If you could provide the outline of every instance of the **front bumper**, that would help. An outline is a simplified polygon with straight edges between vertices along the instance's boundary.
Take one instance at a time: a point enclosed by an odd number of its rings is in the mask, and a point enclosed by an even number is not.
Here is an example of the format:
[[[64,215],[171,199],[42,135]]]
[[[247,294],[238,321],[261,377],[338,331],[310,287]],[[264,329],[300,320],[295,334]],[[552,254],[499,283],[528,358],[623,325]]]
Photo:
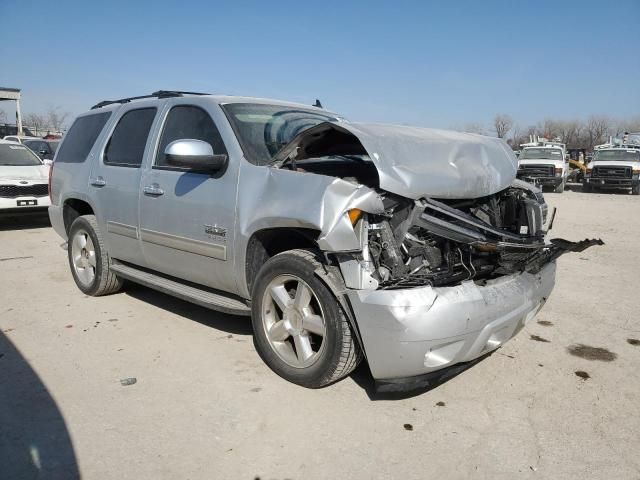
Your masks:
[[[597,177],[589,177],[584,179],[584,183],[590,185],[602,188],[630,188],[639,184],[640,181],[637,177],[633,178],[619,178]]]
[[[492,280],[481,286],[470,280],[454,287],[425,287],[396,290],[350,290],[347,294],[356,319],[371,372],[375,380],[389,380],[423,375],[476,359],[499,347],[516,335],[544,304],[554,287],[556,266],[553,262],[548,264],[537,274],[519,273]]]
[[[0,197],[0,215],[16,215],[16,216],[33,213],[33,214],[46,212],[50,204],[50,200],[48,196],[19,196],[17,197]],[[25,205],[18,206],[18,202]],[[35,205],[31,205],[32,201],[36,203]]]

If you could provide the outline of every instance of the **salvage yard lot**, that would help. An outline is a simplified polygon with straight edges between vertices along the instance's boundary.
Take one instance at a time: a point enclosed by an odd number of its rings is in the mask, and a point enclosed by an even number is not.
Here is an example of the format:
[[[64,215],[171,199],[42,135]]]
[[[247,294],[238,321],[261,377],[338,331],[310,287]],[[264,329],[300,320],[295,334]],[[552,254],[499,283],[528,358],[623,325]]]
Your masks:
[[[101,298],[85,297],[74,285],[58,235],[43,220],[0,220],[0,476],[45,470],[55,478],[71,478],[79,472],[85,478],[407,478],[465,478],[472,474],[480,478],[639,478],[640,472],[639,359],[640,199],[624,194],[587,194],[571,191],[545,196],[558,210],[552,236],[576,240],[601,236],[607,245],[563,256],[559,261],[556,289],[540,314],[515,339],[475,366],[434,389],[400,397],[375,396],[366,367],[328,389],[310,391],[284,381],[271,372],[253,350],[250,319],[219,314],[131,284],[123,293]],[[120,384],[126,378],[136,378],[133,385]]]

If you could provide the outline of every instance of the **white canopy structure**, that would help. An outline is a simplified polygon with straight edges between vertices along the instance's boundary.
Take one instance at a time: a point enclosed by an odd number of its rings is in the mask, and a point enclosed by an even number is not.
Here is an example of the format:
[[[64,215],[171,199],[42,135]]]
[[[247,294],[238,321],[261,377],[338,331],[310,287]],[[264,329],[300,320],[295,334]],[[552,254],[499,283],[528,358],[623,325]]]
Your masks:
[[[16,125],[18,130],[17,134],[20,136],[23,136],[22,121],[20,106],[20,89],[12,88],[0,87],[0,101],[5,101],[10,100],[16,102]]]

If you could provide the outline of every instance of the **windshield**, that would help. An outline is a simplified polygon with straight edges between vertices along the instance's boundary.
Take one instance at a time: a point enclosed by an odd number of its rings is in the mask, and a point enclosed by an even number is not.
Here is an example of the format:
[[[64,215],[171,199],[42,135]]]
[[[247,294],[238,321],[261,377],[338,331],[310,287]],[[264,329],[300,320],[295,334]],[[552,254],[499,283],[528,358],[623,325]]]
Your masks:
[[[519,159],[538,159],[559,160],[563,160],[562,149],[538,148],[526,148],[520,153]]]
[[[233,103],[222,106],[233,127],[247,159],[252,163],[258,165],[265,165],[271,163],[273,155],[287,144],[299,133],[311,127],[326,121],[335,121],[339,119],[320,111],[307,110],[300,108],[274,105]]]
[[[42,165],[42,163],[36,155],[31,152],[27,147],[15,144],[14,145],[8,144],[0,144],[0,166],[27,166]]]
[[[640,161],[640,150],[626,150],[623,149],[619,150],[606,150],[596,151],[594,157],[594,161]]]

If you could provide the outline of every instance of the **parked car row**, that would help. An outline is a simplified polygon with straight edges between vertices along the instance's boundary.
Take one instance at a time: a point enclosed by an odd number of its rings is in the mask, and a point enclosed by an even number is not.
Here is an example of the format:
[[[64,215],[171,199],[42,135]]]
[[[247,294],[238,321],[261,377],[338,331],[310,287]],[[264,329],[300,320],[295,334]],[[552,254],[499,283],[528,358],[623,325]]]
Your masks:
[[[592,155],[586,155],[584,163],[569,159],[564,144],[540,139],[521,145],[523,149],[519,151],[518,178],[522,179],[540,187],[551,186],[557,194],[563,192],[568,179],[582,183],[584,192],[619,190],[629,191],[634,195],[640,195],[640,134],[626,134],[623,140],[616,140],[610,139],[609,143],[596,146]],[[571,170],[570,166],[576,167]]]
[[[39,156],[43,160],[47,160],[51,161],[54,159],[55,153],[60,142],[60,140],[52,140],[31,136],[26,136],[10,135],[4,137],[4,140],[21,144],[26,146]]]

